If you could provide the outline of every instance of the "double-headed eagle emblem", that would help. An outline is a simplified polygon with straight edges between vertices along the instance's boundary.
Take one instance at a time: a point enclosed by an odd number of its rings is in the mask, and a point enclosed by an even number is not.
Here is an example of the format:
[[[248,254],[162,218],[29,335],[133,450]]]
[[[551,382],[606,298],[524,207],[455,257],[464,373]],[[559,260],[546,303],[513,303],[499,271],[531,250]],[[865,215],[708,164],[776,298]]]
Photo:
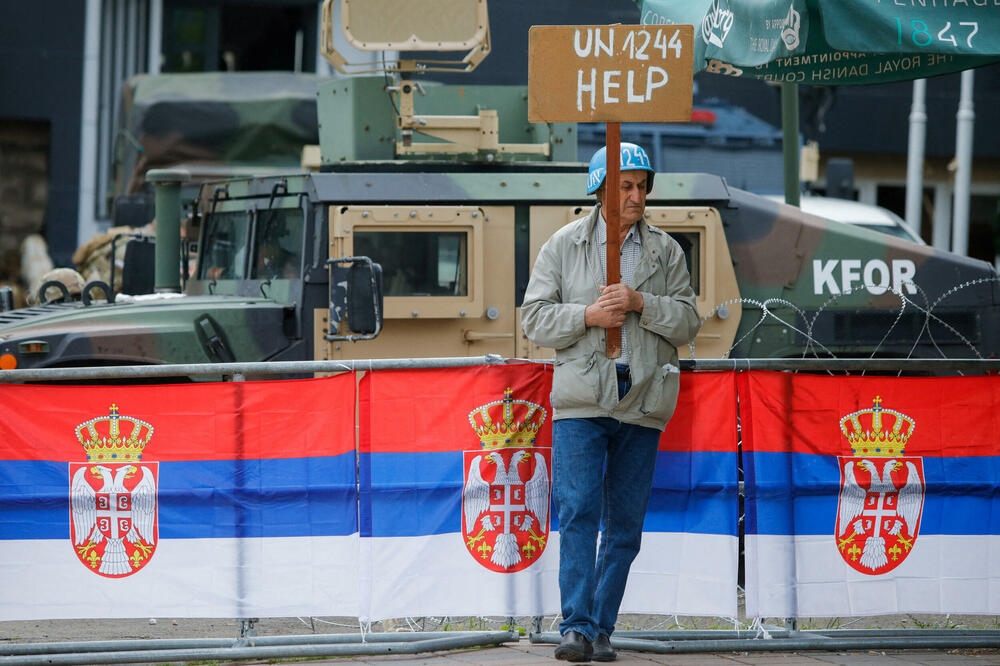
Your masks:
[[[79,425],[76,429],[77,437],[87,454],[88,463],[71,463],[70,476],[71,537],[78,557],[90,569],[103,576],[120,577],[131,575],[147,564],[155,549],[157,540],[157,463],[140,463],[142,452],[152,436],[153,426],[134,417],[120,416],[116,405],[111,405],[109,416],[96,418]],[[130,432],[123,432],[122,425],[131,426]]]
[[[912,550],[919,531],[924,493],[922,458],[904,456],[905,445],[914,432],[914,420],[898,411],[882,408],[880,397],[875,397],[873,408],[852,412],[841,419],[841,429],[850,444],[853,456],[838,456],[841,473],[841,488],[837,513],[836,536],[838,550],[846,562],[860,572],[875,575],[886,573],[900,564]]]
[[[465,452],[465,478],[463,494],[463,536],[470,554],[485,567],[498,572],[513,572],[525,568],[538,559],[546,544],[549,527],[550,485],[549,466],[550,449],[535,447],[535,437],[545,418],[545,410],[537,404],[513,399],[512,389],[508,388],[502,400],[494,401],[473,410],[469,416],[470,423],[479,437],[482,450]]]

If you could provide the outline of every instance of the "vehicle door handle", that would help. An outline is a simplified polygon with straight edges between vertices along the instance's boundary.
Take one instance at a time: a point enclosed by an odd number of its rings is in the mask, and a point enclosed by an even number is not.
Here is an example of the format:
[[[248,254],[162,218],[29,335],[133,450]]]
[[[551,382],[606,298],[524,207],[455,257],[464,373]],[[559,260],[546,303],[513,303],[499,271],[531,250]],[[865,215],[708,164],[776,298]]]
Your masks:
[[[468,342],[478,341],[496,338],[513,338],[515,334],[508,332],[497,332],[497,333],[467,330],[464,333],[464,340]]]

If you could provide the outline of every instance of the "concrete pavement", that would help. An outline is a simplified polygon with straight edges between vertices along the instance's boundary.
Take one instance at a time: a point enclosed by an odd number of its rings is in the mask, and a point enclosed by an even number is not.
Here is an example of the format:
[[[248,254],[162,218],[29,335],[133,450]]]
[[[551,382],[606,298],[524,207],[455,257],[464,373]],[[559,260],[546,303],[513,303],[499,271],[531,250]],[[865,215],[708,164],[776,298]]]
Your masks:
[[[616,664],[624,666],[681,665],[699,666],[744,665],[809,666],[840,664],[854,666],[883,664],[888,665],[920,664],[928,666],[978,664],[1000,664],[1000,650],[918,650],[830,652],[737,652],[654,654],[621,650]],[[395,666],[415,666],[419,665],[440,666],[476,665],[483,666],[551,666],[568,663],[556,660],[553,656],[554,646],[550,644],[532,644],[525,638],[518,642],[490,648],[478,648],[420,655],[391,655],[372,657],[341,658],[309,662],[317,664],[391,664]]]
[[[719,664],[776,664],[783,666],[830,664],[860,665],[871,664],[1000,664],[1000,644],[989,649],[904,649],[847,650],[747,651],[721,649],[710,652],[678,652],[659,654],[619,648],[618,664],[625,666],[664,664],[714,665]],[[59,620],[0,622],[0,647],[29,643],[60,643],[98,641],[134,641],[142,649],[154,648],[156,644],[147,641],[192,638],[216,638],[235,639],[241,628],[240,621],[229,619],[125,619],[121,620]],[[555,646],[551,643],[533,643],[524,636],[518,641],[495,647],[478,647],[417,654],[398,654],[309,658],[308,664],[390,664],[394,666],[479,664],[485,666],[560,665],[553,655]],[[345,618],[265,618],[254,626],[260,636],[284,636],[334,633],[357,634],[356,620]],[[857,628],[869,629],[878,626],[902,631],[915,628],[913,622],[919,622],[923,628],[933,625],[942,630],[959,629],[956,617],[898,616],[894,618],[874,618]],[[415,635],[400,629],[453,630],[498,630],[501,619],[467,618],[463,622],[455,618],[449,626],[421,626],[417,623],[392,625],[380,624],[372,628],[375,632],[398,631],[402,637]],[[630,616],[625,618],[627,628],[635,630],[641,620],[647,621],[646,630],[676,625],[677,617],[666,623],[662,617]],[[995,629],[996,618],[979,617],[964,626],[970,628]],[[277,663],[287,659],[259,659],[255,657],[229,663],[254,664]],[[554,638],[555,618],[547,618],[542,627],[545,636]],[[679,618],[685,627],[694,628],[699,624],[694,618]],[[14,662],[16,658],[0,656],[0,664]],[[715,623],[702,629],[724,629]],[[630,638],[623,634],[620,641],[625,642]]]

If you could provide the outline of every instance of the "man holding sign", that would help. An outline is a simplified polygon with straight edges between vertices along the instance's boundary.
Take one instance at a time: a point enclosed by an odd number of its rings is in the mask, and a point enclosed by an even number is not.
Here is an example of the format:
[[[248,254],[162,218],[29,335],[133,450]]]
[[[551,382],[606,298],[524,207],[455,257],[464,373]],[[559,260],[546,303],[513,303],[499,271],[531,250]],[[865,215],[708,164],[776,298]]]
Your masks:
[[[553,411],[553,493],[558,512],[560,541],[561,642],[554,656],[567,661],[613,661],[617,656],[610,643],[631,564],[639,550],[645,513],[650,493],[659,438],[676,405],[679,383],[677,347],[692,341],[701,326],[684,254],[675,239],[644,221],[646,195],[651,191],[654,173],[646,152],[635,144],[621,143],[619,190],[610,194],[606,149],[599,150],[590,161],[587,191],[596,195],[598,203],[590,214],[560,229],[540,248],[521,309],[523,330],[534,343],[557,350],[551,400]],[[609,236],[619,239],[621,279],[607,279],[606,253]],[[608,331],[621,328],[620,356],[611,359],[607,353]],[[619,234],[608,234],[609,201],[619,212]],[[600,553],[596,553],[597,536],[603,523]]]

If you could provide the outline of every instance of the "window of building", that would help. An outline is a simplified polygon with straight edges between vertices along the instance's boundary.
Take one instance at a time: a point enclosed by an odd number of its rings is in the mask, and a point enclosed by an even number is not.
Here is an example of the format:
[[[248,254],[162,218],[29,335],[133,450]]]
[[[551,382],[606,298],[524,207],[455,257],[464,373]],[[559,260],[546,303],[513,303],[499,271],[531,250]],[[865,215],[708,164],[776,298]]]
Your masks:
[[[138,0],[134,2],[124,2],[113,0],[101,0],[100,41],[97,97],[96,102],[96,163],[94,167],[96,190],[94,217],[98,220],[110,220],[112,213],[112,198],[114,187],[112,170],[116,146],[122,141],[129,141],[127,133],[121,132],[122,92],[125,82],[135,75],[148,71],[148,44],[150,13],[150,0]]]
[[[893,212],[902,218],[906,215],[906,185],[878,185],[876,189],[876,204]],[[921,211],[921,220],[919,234],[923,239],[931,239],[933,235],[933,210],[934,192],[932,187],[923,188]]]
[[[995,264],[1000,253],[1000,195],[995,194],[975,193],[970,196],[969,207],[969,233],[968,256]],[[877,190],[877,204],[902,215],[905,210],[905,186],[895,185],[878,185]],[[924,188],[922,209],[921,236],[928,240],[933,238],[934,198],[932,188]],[[952,192],[950,216],[954,208],[954,197]],[[949,240],[952,235],[949,229]]]
[[[992,263],[996,266],[1000,266],[1000,195],[973,194],[970,199],[969,255]]]
[[[161,72],[241,71],[314,71],[316,56],[317,10],[315,1],[291,0],[284,2],[252,3],[227,0],[164,0],[162,41],[163,55]]]

